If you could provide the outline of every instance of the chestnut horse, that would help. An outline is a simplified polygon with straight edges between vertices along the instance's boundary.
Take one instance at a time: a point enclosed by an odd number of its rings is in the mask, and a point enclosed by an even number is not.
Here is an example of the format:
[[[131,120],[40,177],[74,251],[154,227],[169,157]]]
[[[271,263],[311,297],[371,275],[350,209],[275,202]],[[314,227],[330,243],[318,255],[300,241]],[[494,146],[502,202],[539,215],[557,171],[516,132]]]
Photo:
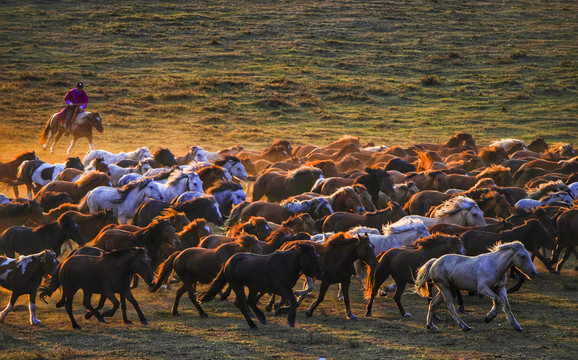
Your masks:
[[[386,208],[372,213],[368,213],[361,215],[353,214],[345,212],[336,212],[325,219],[322,226],[323,232],[332,232],[347,231],[352,228],[358,226],[365,226],[378,229],[381,229],[384,224],[395,222],[407,215],[400,205],[394,202],[389,202]]]
[[[111,186],[111,180],[109,175],[98,171],[91,171],[84,174],[75,182],[63,181],[53,181],[46,185],[36,194],[36,198],[40,197],[45,192],[63,192],[69,194],[74,204],[77,203],[90,191],[100,186]]]
[[[265,173],[257,177],[253,187],[253,194],[252,201],[258,201],[265,195],[269,201],[278,202],[291,196],[300,194],[304,192],[309,191],[318,179],[323,178],[323,174],[320,169],[312,167],[301,167],[286,174],[282,174],[274,172]]]
[[[14,159],[5,163],[0,161],[0,182],[10,184],[17,180],[18,169],[23,162],[33,160],[38,160],[38,159],[34,151],[26,151],[20,153],[16,155]],[[19,198],[18,186],[13,186],[14,197]]]
[[[94,112],[89,112],[85,111],[77,114],[71,126],[70,131],[73,137],[70,145],[67,151],[67,155],[71,154],[72,149],[79,138],[86,137],[89,143],[90,149],[94,151],[95,149],[92,140],[92,128],[94,127],[99,133],[103,132],[102,120],[98,111]],[[61,113],[54,113],[48,121],[39,139],[39,143],[43,145],[43,149],[46,150],[51,139],[54,137],[54,141],[50,149],[50,153],[54,153],[55,146],[58,141],[65,133],[65,125],[64,120],[58,115]]]

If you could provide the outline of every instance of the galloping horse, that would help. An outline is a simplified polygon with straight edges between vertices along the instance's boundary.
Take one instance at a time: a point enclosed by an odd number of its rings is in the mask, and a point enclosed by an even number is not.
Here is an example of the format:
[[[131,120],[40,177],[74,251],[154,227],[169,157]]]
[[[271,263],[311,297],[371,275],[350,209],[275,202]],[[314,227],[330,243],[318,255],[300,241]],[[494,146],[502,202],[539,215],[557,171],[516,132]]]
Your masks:
[[[102,120],[98,111],[94,112],[79,112],[71,126],[70,131],[73,137],[70,145],[66,152],[68,156],[79,138],[86,137],[89,143],[91,150],[95,150],[92,140],[92,128],[94,127],[99,133],[103,132]],[[49,151],[54,154],[55,145],[65,132],[65,121],[59,114],[61,113],[54,113],[47,122],[46,126],[39,139],[39,143],[43,145],[43,149],[46,150],[50,141],[54,136],[54,142]]]

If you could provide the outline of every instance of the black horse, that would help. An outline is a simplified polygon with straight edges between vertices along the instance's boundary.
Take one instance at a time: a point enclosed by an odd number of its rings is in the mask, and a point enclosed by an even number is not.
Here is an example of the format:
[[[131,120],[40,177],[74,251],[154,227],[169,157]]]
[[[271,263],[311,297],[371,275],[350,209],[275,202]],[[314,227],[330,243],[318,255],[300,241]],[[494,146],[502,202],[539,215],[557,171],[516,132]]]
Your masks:
[[[78,225],[72,216],[64,214],[55,222],[33,228],[21,226],[14,226],[5,231],[0,237],[0,254],[5,254],[13,258],[16,252],[22,255],[27,255],[39,252],[46,249],[50,249],[58,256],[60,256],[62,244],[68,239],[75,241],[78,245],[82,246],[85,242]]]
[[[294,327],[296,314],[297,302],[292,289],[295,285],[301,273],[317,278],[323,278],[323,272],[319,260],[319,256],[312,245],[304,244],[297,244],[286,251],[278,251],[268,255],[261,255],[245,253],[239,253],[231,257],[220,271],[217,277],[211,284],[209,289],[200,298],[202,302],[207,302],[213,299],[222,288],[228,283],[237,296],[237,305],[252,330],[258,329],[249,314],[248,305],[262,324],[266,324],[265,314],[256,306],[260,293],[275,293],[288,300],[290,304],[288,319],[289,326]],[[245,295],[245,285],[249,290],[248,299]]]
[[[170,204],[162,201],[154,200],[145,203],[138,208],[135,212],[132,219],[132,223],[137,226],[144,227],[151,223],[153,219],[161,214],[163,210],[171,208],[178,212],[184,212],[188,219],[191,221],[202,218],[219,226],[223,225],[223,220],[218,204],[213,197],[201,197],[178,204]]]

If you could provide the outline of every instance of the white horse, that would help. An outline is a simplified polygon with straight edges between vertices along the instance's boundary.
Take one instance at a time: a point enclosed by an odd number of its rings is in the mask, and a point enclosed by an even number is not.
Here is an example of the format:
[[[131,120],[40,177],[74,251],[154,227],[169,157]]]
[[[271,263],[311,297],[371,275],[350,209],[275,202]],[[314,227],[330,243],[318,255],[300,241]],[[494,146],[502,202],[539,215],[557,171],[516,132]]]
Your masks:
[[[416,215],[410,215],[403,218],[422,220],[427,228],[439,223],[447,223],[465,226],[485,226],[486,224],[483,213],[478,206],[472,199],[462,196],[458,196],[448,200],[438,207],[438,208],[434,213],[434,217],[432,218]]]
[[[112,209],[115,216],[117,216],[120,222],[124,225],[131,218],[137,208],[145,201],[147,197],[158,200],[163,200],[164,198],[159,189],[159,185],[150,179],[143,179],[143,180],[130,183],[120,189],[100,186],[91,191],[83,198],[79,204],[79,208],[83,211],[89,210],[92,214],[105,209]]]
[[[138,180],[143,177],[142,175],[148,172],[151,168],[150,164],[141,162],[136,167],[132,167],[124,168],[117,165],[113,164],[108,165],[109,171],[111,178],[111,182],[114,186],[118,186],[120,179],[124,176],[128,174],[137,174],[134,179],[132,179],[126,183],[133,181]],[[126,178],[125,181],[130,179]]]
[[[488,323],[497,316],[497,307],[501,304],[504,311],[507,315],[512,326],[516,330],[522,330],[513,315],[508,301],[506,288],[507,274],[508,269],[513,265],[531,279],[537,275],[537,271],[532,262],[530,253],[526,250],[521,242],[517,241],[509,243],[497,245],[488,253],[472,257],[462,255],[450,254],[429,260],[419,269],[415,283],[416,291],[424,297],[429,296],[428,281],[432,281],[439,291],[430,303],[427,318],[427,329],[439,330],[433,323],[434,310],[444,301],[453,318],[464,331],[471,330],[459,316],[454,309],[452,295],[452,289],[471,291],[490,298],[493,302],[493,307],[484,320]]]
[[[88,151],[84,159],[84,164],[88,163],[93,159],[99,157],[103,158],[104,162],[107,164],[114,164],[122,160],[128,159],[129,160],[141,161],[147,158],[153,158],[147,147],[142,147],[135,150],[127,153],[121,152],[117,154],[104,150],[92,150]]]
[[[201,163],[208,162],[206,154],[202,147],[196,146],[192,146],[186,154],[182,156],[177,156],[175,159],[178,165],[186,165],[192,162]]]
[[[514,146],[519,145],[521,146],[523,150],[526,150],[526,145],[524,141],[516,139],[502,139],[498,141],[496,141],[489,146],[494,146],[501,147],[507,152],[514,147]]]
[[[519,200],[514,206],[525,210],[532,210],[537,207],[550,204],[550,203],[559,202],[565,203],[571,206],[574,202],[574,198],[567,192],[563,191],[559,191],[548,194],[537,200],[527,198]]]

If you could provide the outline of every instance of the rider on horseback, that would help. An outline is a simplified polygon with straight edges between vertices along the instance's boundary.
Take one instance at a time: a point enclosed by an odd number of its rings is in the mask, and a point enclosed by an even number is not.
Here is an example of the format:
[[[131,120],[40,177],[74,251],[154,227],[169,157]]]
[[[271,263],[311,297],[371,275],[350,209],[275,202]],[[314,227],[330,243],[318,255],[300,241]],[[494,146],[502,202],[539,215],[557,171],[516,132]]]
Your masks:
[[[69,90],[64,99],[67,105],[63,111],[61,115],[65,120],[65,127],[67,135],[70,131],[71,126],[73,122],[72,120],[75,115],[80,111],[84,111],[85,108],[88,102],[88,97],[86,93],[83,89],[83,82],[78,82],[76,88]]]

